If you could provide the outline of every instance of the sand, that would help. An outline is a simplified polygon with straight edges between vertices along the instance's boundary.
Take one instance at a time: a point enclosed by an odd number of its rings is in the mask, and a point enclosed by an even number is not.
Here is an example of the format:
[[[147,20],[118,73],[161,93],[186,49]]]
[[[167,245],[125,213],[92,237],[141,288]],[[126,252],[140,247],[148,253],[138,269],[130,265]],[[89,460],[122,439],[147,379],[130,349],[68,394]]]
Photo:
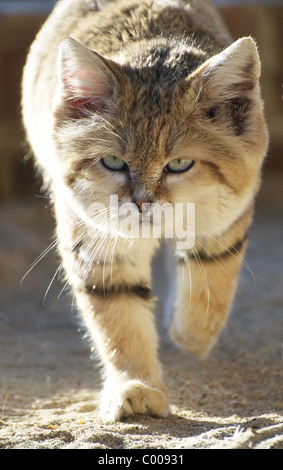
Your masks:
[[[237,295],[230,318],[216,346],[206,360],[198,360],[177,349],[161,328],[160,358],[164,366],[164,379],[170,393],[171,410],[168,418],[136,417],[112,424],[105,424],[98,416],[97,406],[101,387],[99,366],[87,334],[72,303],[72,297],[56,276],[45,298],[46,291],[57,269],[58,261],[53,250],[37,263],[21,283],[21,279],[29,269],[31,264],[52,241],[52,220],[46,199],[34,196],[23,201],[8,202],[0,204],[0,342],[1,346],[0,365],[0,449],[99,449],[110,453],[110,449],[181,449],[185,452],[190,449],[283,449],[283,363],[282,359],[283,327],[283,254],[282,179],[273,177],[265,183],[257,204],[257,215],[251,232],[246,264],[243,268]],[[158,257],[155,263],[156,282],[155,291],[160,297],[157,307],[157,319],[158,325],[163,306],[162,260]]]

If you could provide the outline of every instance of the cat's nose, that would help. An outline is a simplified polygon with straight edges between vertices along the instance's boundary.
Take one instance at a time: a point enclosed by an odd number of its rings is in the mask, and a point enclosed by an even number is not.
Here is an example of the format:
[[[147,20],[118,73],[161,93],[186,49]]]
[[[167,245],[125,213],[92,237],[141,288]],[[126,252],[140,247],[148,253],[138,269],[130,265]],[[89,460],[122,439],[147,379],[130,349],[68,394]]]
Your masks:
[[[151,198],[147,198],[137,197],[138,198],[133,198],[133,201],[137,206],[139,210],[140,213],[145,212],[150,209],[150,204],[153,202],[149,199]]]

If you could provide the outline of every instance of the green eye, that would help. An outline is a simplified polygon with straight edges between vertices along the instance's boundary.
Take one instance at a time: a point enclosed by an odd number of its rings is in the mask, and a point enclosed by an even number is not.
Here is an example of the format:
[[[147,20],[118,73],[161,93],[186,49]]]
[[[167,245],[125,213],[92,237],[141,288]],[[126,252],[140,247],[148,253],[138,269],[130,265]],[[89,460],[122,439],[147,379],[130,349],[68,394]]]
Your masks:
[[[102,164],[108,169],[115,171],[122,171],[127,169],[128,168],[126,163],[120,158],[115,156],[108,156],[101,159]]]
[[[173,173],[181,173],[189,170],[193,166],[195,162],[192,160],[185,160],[179,159],[175,159],[168,163],[166,167],[165,166],[166,171]]]

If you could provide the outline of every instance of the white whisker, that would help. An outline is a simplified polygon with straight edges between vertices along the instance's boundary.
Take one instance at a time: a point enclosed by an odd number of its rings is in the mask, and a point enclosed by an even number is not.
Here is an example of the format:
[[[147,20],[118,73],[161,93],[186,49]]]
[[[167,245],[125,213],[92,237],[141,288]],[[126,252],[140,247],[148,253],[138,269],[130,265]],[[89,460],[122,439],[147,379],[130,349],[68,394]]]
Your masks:
[[[32,270],[47,254],[58,244],[58,240],[56,239],[39,255],[32,263],[30,268],[29,269],[22,278],[20,282],[20,286],[24,280],[27,276]]]
[[[63,261],[58,267],[55,272],[55,273],[52,278],[46,290],[45,294],[43,298],[43,305],[45,304],[46,298],[49,291],[52,285],[57,274],[59,273],[63,266]]]

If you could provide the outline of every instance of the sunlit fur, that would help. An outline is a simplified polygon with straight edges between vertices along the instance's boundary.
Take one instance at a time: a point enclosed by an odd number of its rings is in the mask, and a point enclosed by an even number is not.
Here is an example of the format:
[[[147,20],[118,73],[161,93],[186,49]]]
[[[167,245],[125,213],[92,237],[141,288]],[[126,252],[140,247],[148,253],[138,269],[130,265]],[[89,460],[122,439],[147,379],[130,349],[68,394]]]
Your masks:
[[[220,17],[208,0],[188,1],[147,1],[129,0],[100,2],[83,0],[62,0],[55,8],[32,45],[24,71],[22,104],[24,125],[38,166],[53,200],[57,226],[57,242],[66,276],[105,368],[105,380],[100,411],[107,420],[138,413],[165,416],[168,411],[168,394],[162,382],[160,363],[157,356],[158,340],[153,318],[154,298],[151,292],[151,260],[159,245],[159,239],[130,238],[113,226],[110,233],[104,228],[109,214],[109,195],[118,195],[119,204],[140,201],[152,203],[194,203],[196,211],[196,240],[193,249],[176,251],[170,268],[178,270],[174,273],[176,297],[173,305],[168,304],[171,337],[183,348],[200,356],[207,354],[224,326],[234,298],[252,216],[254,199],[259,187],[262,162],[266,152],[268,139],[259,87],[260,63],[256,45],[251,38],[242,38],[233,43]],[[124,159],[129,171],[111,171],[101,164],[101,158],[112,155]],[[166,172],[166,164],[177,158],[195,162],[191,169],[179,174]],[[96,202],[106,206],[95,217],[91,210]],[[173,219],[177,226],[184,221]],[[174,252],[175,243],[172,239],[170,245]],[[136,204],[137,220],[141,217]]]

